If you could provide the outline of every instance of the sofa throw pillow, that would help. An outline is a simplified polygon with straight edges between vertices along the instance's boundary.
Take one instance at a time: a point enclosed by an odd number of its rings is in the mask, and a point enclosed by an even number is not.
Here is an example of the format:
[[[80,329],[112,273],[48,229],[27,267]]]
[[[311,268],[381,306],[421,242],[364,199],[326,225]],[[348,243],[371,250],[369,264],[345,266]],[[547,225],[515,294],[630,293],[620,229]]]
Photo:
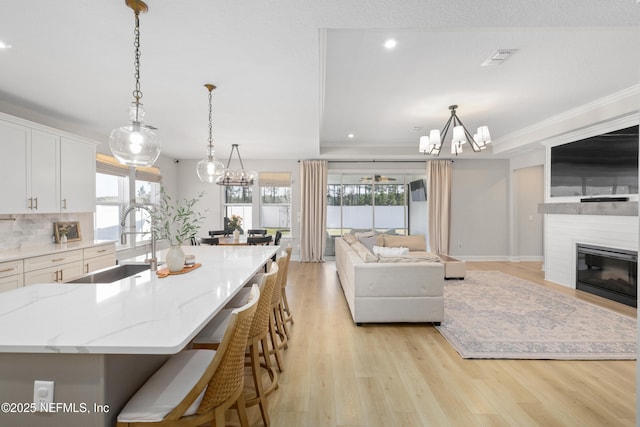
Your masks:
[[[354,233],[356,237],[357,238],[366,237],[370,237],[375,235],[376,234],[373,230],[369,230],[369,231],[360,232],[356,232]]]
[[[396,236],[388,235],[384,235],[384,247],[407,247],[411,251],[426,251],[426,240],[424,235]]]
[[[358,239],[369,251],[373,252],[373,248],[377,245],[378,245],[378,236],[369,236],[367,237],[359,237]]]
[[[347,233],[343,235],[343,239],[350,245],[351,245],[357,241],[356,235]]]
[[[374,246],[372,252],[376,255],[380,255],[380,257],[390,257],[405,256],[409,254],[409,249],[405,247],[392,247]]]
[[[356,242],[351,245],[352,249],[356,251],[356,252],[364,262],[369,263],[378,261],[378,257],[375,255],[360,242]]]

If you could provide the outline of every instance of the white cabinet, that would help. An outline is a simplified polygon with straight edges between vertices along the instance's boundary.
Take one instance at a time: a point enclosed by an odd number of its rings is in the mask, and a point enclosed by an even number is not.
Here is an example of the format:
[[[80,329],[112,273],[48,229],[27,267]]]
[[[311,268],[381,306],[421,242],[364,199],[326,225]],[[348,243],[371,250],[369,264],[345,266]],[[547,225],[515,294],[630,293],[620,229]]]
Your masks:
[[[27,286],[40,283],[62,282],[71,280],[80,276],[83,274],[83,249],[62,252],[57,252],[52,254],[29,258],[24,259],[24,285]]]
[[[23,278],[23,260],[17,260],[15,261],[9,261],[0,263],[0,292],[21,287],[22,287],[24,283]]]
[[[0,171],[0,213],[4,214],[19,213],[27,212],[27,147],[30,140],[30,128],[7,122],[0,121]]]
[[[80,212],[93,212],[95,208],[95,144],[74,139],[66,136],[62,136],[53,129],[45,128],[34,123],[32,127],[28,126],[28,122],[16,119],[16,123],[0,119],[0,193],[1,197],[0,214]]]
[[[59,212],[58,194],[58,180],[59,136],[53,134],[33,129],[31,131],[31,140],[27,152],[27,209],[33,213],[55,213]]]
[[[116,265],[115,244],[112,243],[107,245],[102,245],[84,249],[83,262],[83,273],[86,274],[98,270]]]
[[[96,161],[95,146],[90,144],[64,137],[62,137],[60,143],[60,202],[61,212],[91,212],[95,211],[96,169]]]

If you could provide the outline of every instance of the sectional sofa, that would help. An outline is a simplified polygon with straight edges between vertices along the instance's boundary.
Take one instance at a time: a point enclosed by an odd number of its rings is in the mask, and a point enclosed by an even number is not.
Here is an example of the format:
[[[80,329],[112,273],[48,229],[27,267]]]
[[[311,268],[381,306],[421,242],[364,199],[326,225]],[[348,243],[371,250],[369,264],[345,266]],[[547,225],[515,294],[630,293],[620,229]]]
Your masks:
[[[426,252],[426,244],[424,236],[401,236],[371,235],[346,234],[335,239],[336,267],[340,282],[354,322],[359,325],[365,323],[412,322],[431,322],[438,324],[444,320],[444,267],[437,255]]]

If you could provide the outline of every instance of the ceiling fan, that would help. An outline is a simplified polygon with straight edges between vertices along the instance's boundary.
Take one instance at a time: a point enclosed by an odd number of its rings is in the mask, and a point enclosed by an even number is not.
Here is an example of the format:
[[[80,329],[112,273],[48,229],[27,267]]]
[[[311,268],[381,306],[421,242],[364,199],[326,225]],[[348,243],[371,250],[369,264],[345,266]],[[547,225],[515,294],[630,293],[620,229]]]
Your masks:
[[[375,183],[386,182],[396,181],[396,178],[393,178],[381,175],[374,175],[372,180],[371,176],[362,177],[360,178],[360,182],[364,183],[368,183],[375,182]]]

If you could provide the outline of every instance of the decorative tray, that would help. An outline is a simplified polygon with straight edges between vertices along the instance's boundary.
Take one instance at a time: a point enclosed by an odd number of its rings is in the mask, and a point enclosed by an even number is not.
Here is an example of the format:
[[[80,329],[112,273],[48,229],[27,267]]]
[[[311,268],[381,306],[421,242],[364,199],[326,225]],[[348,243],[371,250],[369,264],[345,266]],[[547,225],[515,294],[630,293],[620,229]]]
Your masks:
[[[197,263],[191,266],[185,266],[182,270],[175,272],[170,272],[168,268],[163,268],[158,270],[156,273],[159,278],[163,278],[172,275],[184,274],[192,271],[198,268],[202,265],[201,263]]]

